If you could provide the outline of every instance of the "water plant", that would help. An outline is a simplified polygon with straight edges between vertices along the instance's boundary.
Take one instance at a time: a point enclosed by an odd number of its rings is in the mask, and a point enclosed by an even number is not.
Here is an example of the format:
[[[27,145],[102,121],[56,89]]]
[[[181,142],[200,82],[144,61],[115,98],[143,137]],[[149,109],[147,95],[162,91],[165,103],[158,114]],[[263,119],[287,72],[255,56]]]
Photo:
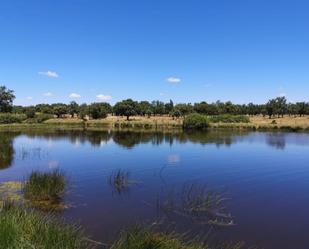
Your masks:
[[[120,193],[126,190],[128,190],[129,186],[134,182],[132,181],[130,181],[130,175],[129,171],[118,169],[110,175],[109,181],[110,185],[114,187],[118,193]]]
[[[116,240],[110,249],[208,249],[208,247],[204,247],[198,243],[190,242],[187,243],[183,241],[181,237],[175,233],[164,233],[154,232],[147,228],[144,228],[137,226],[132,229],[127,231],[122,232],[118,240]]]
[[[32,209],[28,209],[23,206],[19,206],[10,202],[4,202],[3,206],[0,210],[0,247],[4,249],[30,249],[34,248],[55,249],[89,249],[95,247],[89,241],[81,229],[75,225],[69,225],[58,219],[50,214],[43,214]]]
[[[226,198],[219,192],[211,190],[206,186],[198,184],[185,184],[181,192],[180,193],[170,192],[167,196],[163,201],[159,201],[159,207],[166,213],[172,213],[189,219],[199,224],[209,224],[207,225],[226,227],[235,225],[233,218],[231,214],[227,212],[227,209],[224,204]]]
[[[44,209],[51,209],[63,207],[61,203],[66,186],[67,182],[64,173],[57,170],[50,172],[41,172],[35,171],[31,173],[28,179],[25,183],[24,190],[24,195],[25,199],[30,201],[33,205],[38,206]]]
[[[188,240],[185,235],[179,234],[173,231],[171,232],[157,232],[151,227],[136,226],[131,229],[122,232],[117,240],[113,244],[109,249],[240,249],[244,248],[244,243],[241,242],[237,243],[217,243],[217,245],[211,245],[206,241],[202,241],[197,238],[196,239]]]

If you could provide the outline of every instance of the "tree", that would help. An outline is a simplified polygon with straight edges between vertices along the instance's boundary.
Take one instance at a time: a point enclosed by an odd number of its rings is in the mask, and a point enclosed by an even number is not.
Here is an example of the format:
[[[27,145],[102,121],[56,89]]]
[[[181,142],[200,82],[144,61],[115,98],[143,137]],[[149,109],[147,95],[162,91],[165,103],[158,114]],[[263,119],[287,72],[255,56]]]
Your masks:
[[[90,116],[94,119],[106,118],[109,111],[107,105],[106,107],[105,103],[91,103],[93,104],[89,105],[89,109],[88,109]]]
[[[13,101],[15,98],[14,91],[8,89],[4,86],[0,86],[0,112],[11,112],[13,107]]]
[[[28,119],[33,118],[35,118],[35,113],[36,115],[35,111],[35,107],[31,106],[26,108],[25,113]]]
[[[133,116],[138,114],[139,113],[138,102],[134,101],[131,99],[127,99],[116,103],[113,109],[115,114],[118,115],[122,116],[126,116],[127,120],[129,120],[130,116]]]
[[[54,104],[52,105],[53,113],[54,114],[59,118],[60,117],[63,115],[68,113],[68,112],[67,108],[68,109],[66,105],[61,103],[56,103],[58,104]]]
[[[139,108],[140,112],[139,114],[143,116],[148,115],[147,113],[149,109],[150,111],[152,107],[151,104],[147,101],[141,101],[139,104]]]
[[[177,118],[179,118],[181,115],[182,117],[182,115],[181,111],[176,108],[175,108],[168,114],[174,118],[172,119]]]
[[[69,113],[73,118],[74,114],[78,114],[79,110],[79,105],[74,101],[70,102],[70,103],[68,107],[68,111]]]
[[[266,109],[267,114],[269,117],[270,119],[272,116],[275,112],[276,105],[276,101],[273,99],[271,100],[269,100],[265,107]]]
[[[287,101],[286,97],[277,97],[275,100],[275,104],[276,112],[278,116],[279,118],[279,116],[284,117],[282,116],[286,113],[287,109]]]

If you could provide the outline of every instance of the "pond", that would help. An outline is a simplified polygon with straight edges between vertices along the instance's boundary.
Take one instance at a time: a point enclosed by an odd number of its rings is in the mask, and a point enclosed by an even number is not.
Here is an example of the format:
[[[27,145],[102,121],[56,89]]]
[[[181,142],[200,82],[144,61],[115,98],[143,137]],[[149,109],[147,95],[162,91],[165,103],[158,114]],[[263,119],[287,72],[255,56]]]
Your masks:
[[[80,223],[94,240],[106,242],[113,240],[120,230],[138,223],[156,225],[161,227],[207,238],[214,241],[244,241],[248,244],[267,249],[273,248],[288,249],[294,248],[301,249],[309,248],[308,230],[309,218],[309,134],[276,132],[218,131],[183,133],[172,132],[94,131],[67,131],[47,132],[37,131],[13,133],[0,133],[0,182],[24,180],[33,170],[49,171],[57,168],[65,173],[69,180],[69,188],[65,195],[65,202],[72,206],[59,213],[68,220]],[[196,200],[201,195],[215,199],[206,215],[197,211]],[[113,181],[117,171],[128,177],[128,184],[123,188],[115,188]]]

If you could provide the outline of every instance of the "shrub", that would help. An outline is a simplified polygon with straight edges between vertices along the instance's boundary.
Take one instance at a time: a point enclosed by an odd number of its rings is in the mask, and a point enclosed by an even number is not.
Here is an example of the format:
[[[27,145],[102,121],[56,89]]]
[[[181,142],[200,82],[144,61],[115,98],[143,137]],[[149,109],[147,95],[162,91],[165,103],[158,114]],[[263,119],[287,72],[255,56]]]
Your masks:
[[[248,117],[244,115],[238,115],[222,114],[224,115],[219,115],[211,116],[209,117],[209,121],[213,123],[217,123],[221,122],[224,123],[249,123],[250,121],[249,117]]]
[[[64,224],[63,222],[58,220],[53,216],[49,214],[44,215],[34,210],[26,208],[22,206],[18,206],[11,203],[5,203],[2,209],[0,209],[0,248],[9,248],[14,249],[23,248],[27,249],[33,248],[56,249],[87,249],[92,248],[83,232],[77,226]]]
[[[195,113],[193,114],[189,114],[191,115],[186,116],[183,122],[183,127],[186,129],[204,129],[208,127],[209,126],[209,122],[207,116]]]
[[[30,118],[25,121],[27,123],[42,123],[47,120],[52,119],[54,116],[51,114],[36,114],[34,118]]]
[[[20,123],[22,122],[27,118],[26,115],[22,114],[18,114],[4,113],[0,113],[0,124],[5,124]]]
[[[34,118],[36,113],[35,112],[35,108],[33,107],[28,107],[25,112],[26,115],[28,119],[30,118]]]
[[[54,170],[56,171],[44,173],[40,172],[32,172],[28,180],[26,181],[24,189],[24,194],[26,199],[32,202],[32,204],[48,209],[49,208],[56,208],[60,203],[65,190],[66,184],[66,180],[64,174],[58,170]]]

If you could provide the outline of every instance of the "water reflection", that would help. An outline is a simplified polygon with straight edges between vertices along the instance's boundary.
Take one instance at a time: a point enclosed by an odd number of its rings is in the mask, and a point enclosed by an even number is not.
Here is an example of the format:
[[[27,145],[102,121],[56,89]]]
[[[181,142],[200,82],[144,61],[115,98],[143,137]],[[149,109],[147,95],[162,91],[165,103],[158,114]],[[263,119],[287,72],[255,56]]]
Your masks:
[[[0,133],[0,169],[8,168],[12,164],[15,154],[13,143],[15,138],[22,135],[31,138],[45,139],[51,147],[54,142],[62,140],[69,141],[76,146],[79,146],[88,143],[95,147],[100,147],[109,142],[112,142],[126,149],[131,149],[140,144],[147,144],[158,145],[166,143],[172,146],[176,143],[183,144],[189,142],[203,145],[210,144],[214,144],[219,148],[222,146],[229,147],[234,144],[242,142],[253,143],[263,143],[280,150],[285,150],[286,144],[309,145],[308,135],[300,133],[270,132],[263,133],[246,131],[218,130],[206,132],[190,132],[186,133],[180,132],[165,132],[121,131],[113,131],[109,130],[103,131],[78,131],[29,131],[21,133]],[[43,153],[40,148],[36,148],[22,147],[18,154],[23,158],[30,157],[41,157]],[[167,159],[168,163],[180,163],[180,155],[171,155]]]
[[[5,169],[9,167],[12,163],[14,159],[14,155],[15,153],[13,145],[13,141],[16,135],[8,133],[1,133],[0,138],[0,169]]]

